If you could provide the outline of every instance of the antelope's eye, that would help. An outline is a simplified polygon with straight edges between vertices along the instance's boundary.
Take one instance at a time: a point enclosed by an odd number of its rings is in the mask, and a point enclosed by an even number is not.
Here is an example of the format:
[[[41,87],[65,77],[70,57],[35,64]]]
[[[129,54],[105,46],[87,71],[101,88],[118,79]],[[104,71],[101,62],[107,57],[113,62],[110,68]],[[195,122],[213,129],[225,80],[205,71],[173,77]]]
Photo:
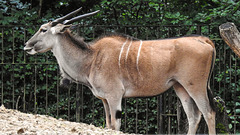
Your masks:
[[[41,29],[40,31],[44,33],[45,31],[46,33],[47,29]]]

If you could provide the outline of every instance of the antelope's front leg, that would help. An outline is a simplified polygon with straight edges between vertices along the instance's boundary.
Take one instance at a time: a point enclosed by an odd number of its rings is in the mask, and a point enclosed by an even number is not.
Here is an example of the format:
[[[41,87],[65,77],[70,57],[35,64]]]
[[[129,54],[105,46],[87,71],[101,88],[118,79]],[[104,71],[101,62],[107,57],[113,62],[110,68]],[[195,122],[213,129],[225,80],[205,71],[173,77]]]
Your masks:
[[[120,130],[121,125],[121,121],[122,107],[121,109],[122,96],[118,96],[120,97],[115,98],[117,97],[113,98],[113,97],[107,99],[107,101],[109,105],[111,116],[111,129],[116,130]]]
[[[111,117],[110,112],[109,105],[106,99],[102,99],[104,106],[106,118],[106,127],[110,129],[111,127]]]

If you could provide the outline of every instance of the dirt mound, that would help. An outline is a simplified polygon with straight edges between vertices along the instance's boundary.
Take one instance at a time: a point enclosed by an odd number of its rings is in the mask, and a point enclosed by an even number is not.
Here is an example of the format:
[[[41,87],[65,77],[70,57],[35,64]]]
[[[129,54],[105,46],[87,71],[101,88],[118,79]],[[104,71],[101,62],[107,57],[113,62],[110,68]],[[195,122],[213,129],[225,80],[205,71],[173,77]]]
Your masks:
[[[27,134],[27,135],[31,134],[35,135],[49,134],[54,135],[58,134],[62,134],[66,135],[67,134],[72,135],[76,134],[103,135],[114,135],[125,134],[121,132],[108,129],[104,129],[90,125],[82,123],[71,122],[61,119],[56,119],[52,117],[43,115],[36,115],[23,113],[16,110],[7,109],[3,106],[1,106],[0,109],[0,134]]]

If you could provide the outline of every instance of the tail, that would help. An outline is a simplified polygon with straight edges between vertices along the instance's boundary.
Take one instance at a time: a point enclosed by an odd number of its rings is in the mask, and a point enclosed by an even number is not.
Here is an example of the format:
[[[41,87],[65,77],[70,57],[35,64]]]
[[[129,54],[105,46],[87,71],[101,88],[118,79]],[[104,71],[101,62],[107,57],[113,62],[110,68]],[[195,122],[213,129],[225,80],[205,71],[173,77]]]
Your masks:
[[[208,38],[206,38],[205,42],[206,42],[212,46],[213,48],[212,61],[209,75],[208,77],[207,88],[208,100],[209,98],[210,105],[212,109],[212,110],[216,112],[216,106],[214,101],[214,97],[211,90],[210,85],[210,81],[214,67],[215,63],[216,55],[216,50],[213,42]]]

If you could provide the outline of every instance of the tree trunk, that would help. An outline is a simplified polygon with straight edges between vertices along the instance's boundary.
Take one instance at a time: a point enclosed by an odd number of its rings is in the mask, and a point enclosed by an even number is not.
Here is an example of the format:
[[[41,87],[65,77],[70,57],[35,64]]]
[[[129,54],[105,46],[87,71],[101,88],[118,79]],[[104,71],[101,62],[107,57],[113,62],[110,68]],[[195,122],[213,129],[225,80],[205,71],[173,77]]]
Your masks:
[[[40,0],[39,3],[39,4],[38,17],[41,18],[42,14],[42,8],[43,0]]]
[[[219,134],[227,134],[229,133],[229,129],[228,124],[229,117],[226,111],[225,102],[219,97],[215,97],[214,99],[216,106],[216,133]],[[188,128],[188,121],[185,113],[181,104],[179,105],[178,106],[177,112],[178,128],[178,134],[187,134]],[[198,131],[197,129],[197,134],[208,134],[208,128],[206,123],[202,115],[202,118],[199,124]]]
[[[225,23],[219,26],[220,34],[223,39],[227,44],[228,45],[229,45],[232,50],[240,57],[240,34],[236,27],[234,23],[226,22],[228,23]]]

